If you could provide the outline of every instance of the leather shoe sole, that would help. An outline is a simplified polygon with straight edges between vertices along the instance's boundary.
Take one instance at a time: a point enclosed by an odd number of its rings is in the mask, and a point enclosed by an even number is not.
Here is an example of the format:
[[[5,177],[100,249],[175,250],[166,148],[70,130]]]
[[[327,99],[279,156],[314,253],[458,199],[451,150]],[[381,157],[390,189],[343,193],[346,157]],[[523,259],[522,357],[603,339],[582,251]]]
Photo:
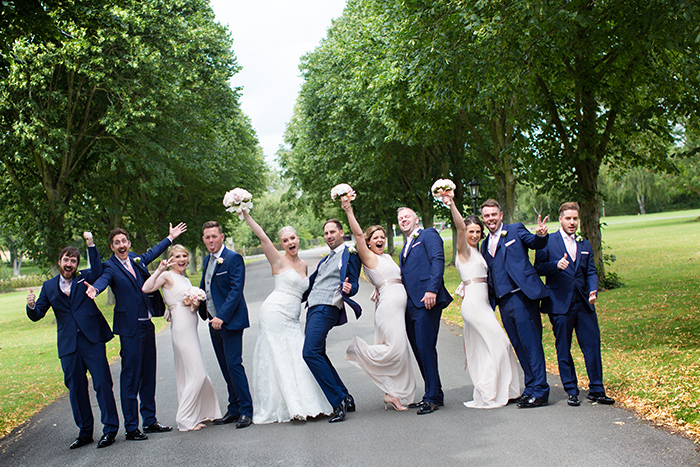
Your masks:
[[[132,440],[136,441],[147,440],[148,436],[137,429],[136,429],[126,433],[125,436],[127,440]]]
[[[422,406],[418,409],[417,414],[419,415],[432,413],[439,409],[439,407],[438,403],[428,402],[423,402]]]
[[[615,400],[607,396],[603,393],[604,394],[594,393],[590,393],[585,397],[595,403],[597,403],[596,402],[601,404],[608,405],[613,405],[615,402]]]
[[[149,433],[168,432],[172,431],[172,427],[163,425],[156,421],[153,424],[143,427],[143,432],[145,433]]]
[[[93,442],[94,441],[92,437],[77,437],[71,444],[69,448],[70,449],[76,449],[84,446]]]
[[[545,406],[548,404],[548,400],[534,397],[530,397],[530,398],[523,402],[519,402],[518,405],[519,408],[533,408]]]
[[[250,426],[252,423],[252,418],[246,415],[241,415],[238,420],[236,424],[236,428],[244,428]]]
[[[569,395],[568,397],[567,404],[570,406],[575,407],[580,406],[580,401],[578,396],[576,395]]]
[[[104,434],[99,441],[96,446],[98,449],[110,446],[115,443],[115,435],[111,434]]]

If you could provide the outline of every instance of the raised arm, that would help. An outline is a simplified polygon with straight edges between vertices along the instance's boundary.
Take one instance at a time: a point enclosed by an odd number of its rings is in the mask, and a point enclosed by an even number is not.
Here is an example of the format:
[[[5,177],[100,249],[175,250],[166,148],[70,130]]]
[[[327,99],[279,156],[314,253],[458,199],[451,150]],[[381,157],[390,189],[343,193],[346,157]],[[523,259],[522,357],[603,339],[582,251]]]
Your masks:
[[[171,266],[170,260],[162,260],[156,270],[144,283],[141,290],[145,293],[150,293],[162,287],[169,289],[172,287],[172,279],[171,274],[167,272],[167,268]]]
[[[356,240],[358,254],[363,264],[370,269],[375,269],[379,263],[376,254],[370,250],[366,243],[362,229],[354,214],[350,201],[346,197],[342,197],[341,202],[341,206],[345,211],[347,215],[350,228]]]
[[[254,219],[250,215],[248,209],[243,209],[243,218],[250,227],[252,231],[259,239],[265,255],[271,266],[272,274],[275,275],[279,273],[281,268],[281,255],[264,231]]]
[[[470,255],[470,251],[467,240],[467,230],[462,216],[454,202],[454,191],[448,191],[443,193],[442,198],[443,203],[450,208],[455,228],[457,232],[457,254],[458,252],[460,262],[468,262]]]

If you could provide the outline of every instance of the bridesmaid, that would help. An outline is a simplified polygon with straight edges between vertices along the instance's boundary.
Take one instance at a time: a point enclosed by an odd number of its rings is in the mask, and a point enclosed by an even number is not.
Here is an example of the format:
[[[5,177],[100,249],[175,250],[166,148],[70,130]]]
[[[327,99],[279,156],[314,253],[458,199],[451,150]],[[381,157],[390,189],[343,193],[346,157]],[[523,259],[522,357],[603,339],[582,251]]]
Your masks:
[[[355,335],[346,353],[346,359],[352,364],[364,370],[373,381],[384,393],[385,410],[390,406],[399,411],[409,410],[404,406],[414,401],[416,387],[405,324],[405,313],[407,296],[401,280],[400,268],[389,255],[384,253],[386,238],[385,230],[380,225],[370,226],[364,234],[355,216],[350,201],[344,196],[341,202],[342,208],[346,211],[350,227],[357,243],[357,251],[364,267],[365,276],[376,288],[372,298],[376,302],[375,313],[375,329],[374,344],[370,345]]]
[[[211,421],[221,417],[218,399],[211,381],[207,373],[198,334],[199,317],[192,307],[183,303],[185,292],[192,288],[191,281],[184,275],[189,262],[189,252],[181,245],[173,245],[170,249],[168,261],[163,260],[155,271],[143,285],[142,290],[147,294],[162,287],[164,300],[168,307],[165,317],[171,324],[171,331],[178,401],[176,420],[179,431],[189,431],[198,430],[204,427],[204,421]],[[172,271],[166,271],[170,266]]]
[[[454,193],[450,191],[442,194],[442,202],[450,208],[457,233],[457,244],[456,265],[462,281],[456,293],[463,298],[461,309],[464,327],[463,334],[466,363],[474,388],[472,401],[464,402],[465,406],[471,408],[494,408],[503,406],[520,396],[519,381],[515,356],[507,336],[497,320],[488,300],[487,266],[477,247],[483,235],[483,225],[478,217],[474,215],[468,216],[465,221],[453,201]]]

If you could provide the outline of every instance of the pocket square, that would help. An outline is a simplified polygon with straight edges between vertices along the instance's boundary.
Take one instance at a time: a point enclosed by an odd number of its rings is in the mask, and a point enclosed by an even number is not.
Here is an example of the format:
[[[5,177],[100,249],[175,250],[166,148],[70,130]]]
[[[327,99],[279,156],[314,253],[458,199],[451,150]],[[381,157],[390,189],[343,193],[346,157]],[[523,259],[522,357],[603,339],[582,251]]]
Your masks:
[[[412,249],[422,243],[423,242],[417,242],[411,245],[411,249]]]
[[[85,281],[84,277],[83,279],[79,279],[77,282],[77,284],[81,284],[80,283]]]
[[[513,239],[509,241],[510,242],[505,243],[506,248],[507,247],[512,244],[517,240]]]
[[[225,271],[215,274],[215,276],[224,275],[228,274],[228,271]]]
[[[590,253],[587,251],[581,251],[581,254],[585,254],[587,255]]]

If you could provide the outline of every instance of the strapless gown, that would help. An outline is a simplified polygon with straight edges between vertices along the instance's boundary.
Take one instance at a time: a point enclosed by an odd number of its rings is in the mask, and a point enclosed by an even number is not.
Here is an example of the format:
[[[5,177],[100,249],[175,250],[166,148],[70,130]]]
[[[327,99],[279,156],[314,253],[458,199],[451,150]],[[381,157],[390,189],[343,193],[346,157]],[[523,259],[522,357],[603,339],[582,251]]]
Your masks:
[[[456,265],[464,285],[464,296],[461,307],[461,312],[464,324],[463,336],[468,372],[474,385],[473,400],[463,404],[471,408],[493,408],[505,406],[509,399],[520,396],[520,390],[517,361],[506,334],[497,320],[488,300],[487,265],[480,253],[475,249],[470,247],[470,258],[466,264],[460,263],[457,256]]]
[[[253,403],[254,407],[253,422],[257,424],[303,420],[323,414],[332,414],[332,408],[320,388],[302,357],[304,334],[299,318],[301,311],[301,299],[309,284],[309,278],[302,278],[293,268],[274,276],[275,285],[274,289],[261,306],[259,314],[259,332],[254,353],[253,366]]]
[[[171,318],[171,333],[173,349],[178,402],[176,421],[179,431],[186,431],[191,430],[204,421],[213,420],[221,417],[218,399],[211,381],[207,373],[198,334],[199,315],[182,303],[184,292],[192,287],[190,280],[179,274],[171,273],[175,283],[171,289],[163,288],[163,298],[168,307]]]
[[[364,268],[366,278],[375,286],[378,297],[375,309],[374,344],[370,345],[359,337],[355,336],[346,352],[346,359],[352,364],[364,370],[378,387],[385,393],[398,397],[404,405],[414,402],[416,385],[408,338],[405,325],[405,315],[407,296],[401,280],[400,268],[388,254],[377,255],[379,265],[374,269]]]

